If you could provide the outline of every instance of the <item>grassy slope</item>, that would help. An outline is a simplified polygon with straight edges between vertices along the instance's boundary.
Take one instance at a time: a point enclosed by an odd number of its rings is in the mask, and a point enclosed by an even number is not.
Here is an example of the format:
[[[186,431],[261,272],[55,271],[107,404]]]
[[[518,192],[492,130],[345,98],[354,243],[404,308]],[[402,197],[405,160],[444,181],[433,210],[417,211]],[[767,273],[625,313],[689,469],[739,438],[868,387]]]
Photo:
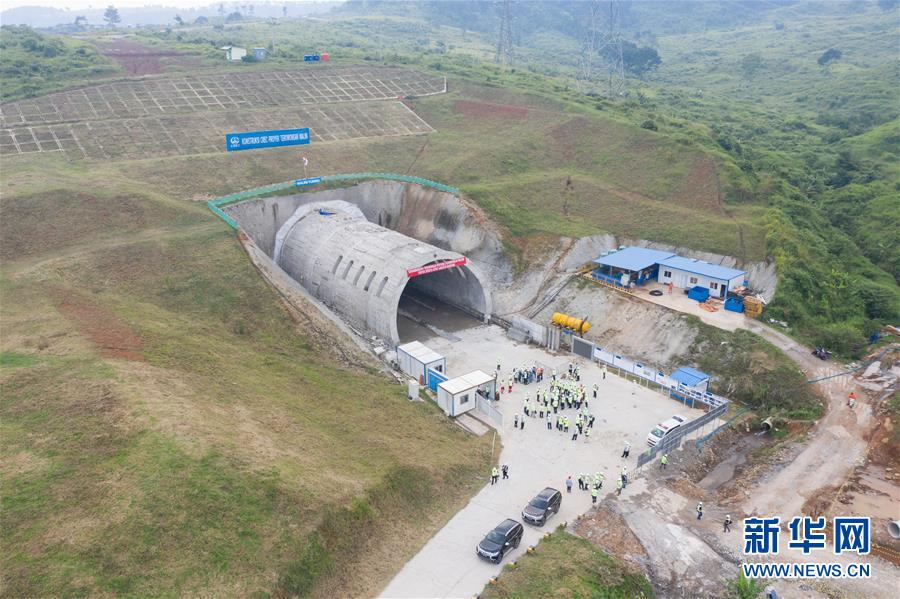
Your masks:
[[[496,584],[489,584],[479,596],[485,599],[504,599],[563,596],[574,599],[601,598],[627,598],[632,599],[653,597],[654,593],[647,579],[642,575],[629,571],[588,541],[558,529],[538,544],[534,553],[523,555],[514,566],[507,565],[498,578]]]
[[[510,246],[529,246],[530,233],[578,235],[604,231],[671,242],[752,259],[775,257],[781,283],[768,315],[792,323],[791,332],[809,343],[822,344],[844,355],[860,352],[869,333],[900,314],[896,275],[898,238],[891,226],[900,216],[891,198],[897,181],[883,152],[874,156],[866,130],[895,116],[898,78],[890,20],[874,5],[797,6],[772,8],[765,18],[725,31],[711,27],[700,33],[659,36],[663,67],[643,84],[632,82],[636,99],[615,105],[578,95],[570,78],[576,70],[569,37],[540,37],[541,48],[517,48],[528,69],[500,69],[481,62],[492,55],[487,36],[405,18],[346,16],[310,29],[306,44],[328,40],[338,61],[368,60],[388,64],[411,64],[451,75],[451,90],[476,87],[484,100],[518,104],[537,97],[546,109],[564,112],[570,121],[532,130],[512,119],[461,119],[444,99],[420,100],[413,105],[442,127],[410,171],[443,180],[482,177],[461,187],[519,238],[510,237]],[[690,158],[700,152],[714,161],[717,181],[698,185],[694,175],[703,170]],[[625,133],[647,119],[657,123],[660,143],[639,147],[643,132]],[[824,69],[815,63],[827,41],[841,48],[845,57]],[[836,181],[842,178],[866,186],[860,193],[831,193]],[[279,30],[285,41],[279,61],[291,60],[291,32]],[[760,66],[753,74],[744,74],[743,59],[759,54]],[[683,191],[694,203],[670,201],[679,180]],[[843,206],[854,204],[858,214],[852,219],[843,218]],[[849,164],[838,160],[842,147],[852,155]],[[607,116],[581,124],[576,116]],[[234,35],[250,34],[259,25],[248,25]],[[709,202],[708,189],[718,186],[716,202]],[[624,148],[615,144],[625,136],[634,142]],[[414,160],[396,161],[404,172]],[[840,139],[858,135],[855,145]],[[566,192],[565,182],[570,176],[574,187]]]
[[[772,18],[786,25],[780,30],[767,23],[724,31],[659,38],[664,64],[653,83],[668,86],[653,92],[653,103],[671,106],[680,114],[712,125],[716,139],[747,172],[753,182],[751,193],[773,207],[767,219],[767,248],[777,263],[781,283],[768,313],[798,326],[791,332],[844,354],[860,352],[869,333],[900,315],[900,293],[897,289],[900,206],[897,202],[896,134],[900,69],[896,62],[896,12],[882,12],[875,4],[833,5],[826,7],[803,5],[774,11]],[[817,64],[818,57],[831,46],[842,51],[843,57],[824,68]],[[759,57],[757,70],[743,69],[745,59]]]
[[[0,52],[2,56],[0,63],[0,101],[4,102],[25,97],[29,97],[70,86],[83,84],[99,76],[113,75],[122,71],[115,62],[105,57],[91,44],[65,36],[43,34],[26,27],[3,26],[0,30]]]
[[[3,509],[4,592],[17,596],[77,594],[182,594],[241,595],[276,591],[320,594],[372,594],[478,485],[489,455],[485,440],[468,437],[428,405],[407,403],[400,388],[376,374],[343,365],[330,350],[336,340],[299,329],[249,263],[229,232],[199,205],[181,203],[118,177],[88,178],[79,169],[50,160],[35,170],[8,168],[4,174],[2,236],[25,249],[21,256],[5,244],[1,285],[3,333],[0,357]],[[365,528],[367,541],[350,547],[344,542],[347,523]]]

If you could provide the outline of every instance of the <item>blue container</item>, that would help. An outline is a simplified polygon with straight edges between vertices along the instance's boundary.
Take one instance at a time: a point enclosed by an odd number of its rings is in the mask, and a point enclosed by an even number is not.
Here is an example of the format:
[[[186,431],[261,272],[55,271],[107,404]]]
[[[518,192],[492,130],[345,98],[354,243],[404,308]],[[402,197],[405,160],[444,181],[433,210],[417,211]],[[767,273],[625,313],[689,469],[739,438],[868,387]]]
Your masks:
[[[689,290],[688,295],[689,298],[699,302],[704,302],[708,299],[709,295],[709,291],[707,288],[700,286],[695,286]]]
[[[315,61],[319,61],[320,59],[320,55],[318,54],[306,54],[308,55],[304,55],[304,61],[306,62]]]
[[[727,299],[724,304],[725,310],[742,313],[744,309],[743,300],[742,298],[732,296]]]

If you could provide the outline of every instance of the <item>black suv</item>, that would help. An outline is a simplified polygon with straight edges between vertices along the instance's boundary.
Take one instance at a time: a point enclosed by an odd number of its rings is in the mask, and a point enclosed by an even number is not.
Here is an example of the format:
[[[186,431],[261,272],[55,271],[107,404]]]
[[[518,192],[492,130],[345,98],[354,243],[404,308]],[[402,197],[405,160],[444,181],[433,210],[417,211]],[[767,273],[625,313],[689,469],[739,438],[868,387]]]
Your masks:
[[[526,522],[540,526],[544,524],[551,515],[558,512],[560,508],[562,496],[561,492],[553,488],[547,487],[534,497],[525,507],[522,512],[522,517]]]
[[[481,557],[486,558],[495,563],[500,562],[509,549],[518,547],[521,541],[524,529],[521,523],[511,519],[507,519],[502,522],[490,532],[486,536],[476,547],[476,553]]]

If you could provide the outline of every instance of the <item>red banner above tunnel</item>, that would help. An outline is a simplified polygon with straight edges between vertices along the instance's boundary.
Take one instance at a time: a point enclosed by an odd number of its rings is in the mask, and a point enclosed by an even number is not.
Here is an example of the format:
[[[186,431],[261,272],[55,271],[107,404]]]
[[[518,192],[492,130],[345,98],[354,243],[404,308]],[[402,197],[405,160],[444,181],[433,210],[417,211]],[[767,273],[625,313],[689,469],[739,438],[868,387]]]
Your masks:
[[[412,278],[451,268],[465,265],[468,259],[464,256],[457,259],[430,264],[422,267],[411,269],[407,269],[407,277]]]

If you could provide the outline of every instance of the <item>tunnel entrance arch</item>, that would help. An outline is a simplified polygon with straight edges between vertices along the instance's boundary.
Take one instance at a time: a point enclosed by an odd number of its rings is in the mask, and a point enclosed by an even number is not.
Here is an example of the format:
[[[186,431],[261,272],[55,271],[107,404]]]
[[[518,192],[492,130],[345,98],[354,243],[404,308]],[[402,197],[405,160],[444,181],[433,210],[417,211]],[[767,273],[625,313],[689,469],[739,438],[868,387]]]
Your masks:
[[[468,262],[451,267],[424,273],[409,277],[406,285],[398,297],[397,318],[398,338],[402,341],[421,340],[419,335],[414,332],[415,325],[421,325],[434,331],[444,331],[448,333],[470,327],[489,318],[490,314],[489,296],[485,291],[479,276],[471,268]],[[439,261],[421,267],[427,269],[442,265]],[[404,319],[411,320],[413,325],[404,326]]]
[[[444,303],[481,320],[487,320],[491,313],[491,296],[487,281],[476,266],[463,255],[428,244],[368,221],[356,206],[341,200],[300,206],[278,231],[275,238],[273,257],[279,266],[313,295],[352,323],[375,333],[396,345],[400,342],[398,318],[402,298],[419,295]]]

